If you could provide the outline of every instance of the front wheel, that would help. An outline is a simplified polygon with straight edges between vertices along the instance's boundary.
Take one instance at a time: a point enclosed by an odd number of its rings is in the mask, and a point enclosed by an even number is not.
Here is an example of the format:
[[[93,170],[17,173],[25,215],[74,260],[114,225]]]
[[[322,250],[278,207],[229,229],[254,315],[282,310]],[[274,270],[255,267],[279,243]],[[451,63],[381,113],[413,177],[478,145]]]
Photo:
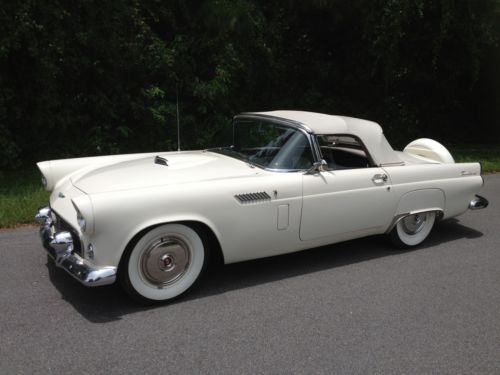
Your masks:
[[[427,237],[431,231],[435,222],[436,214],[435,212],[425,212],[406,216],[401,219],[391,231],[389,235],[392,242],[399,248],[408,248],[416,246],[423,242]]]
[[[125,291],[135,299],[141,302],[164,302],[179,296],[190,288],[197,281],[205,267],[206,257],[204,244],[198,233],[194,229],[182,224],[166,224],[154,228],[142,236],[135,245],[124,254],[124,258],[121,263],[120,282]]]

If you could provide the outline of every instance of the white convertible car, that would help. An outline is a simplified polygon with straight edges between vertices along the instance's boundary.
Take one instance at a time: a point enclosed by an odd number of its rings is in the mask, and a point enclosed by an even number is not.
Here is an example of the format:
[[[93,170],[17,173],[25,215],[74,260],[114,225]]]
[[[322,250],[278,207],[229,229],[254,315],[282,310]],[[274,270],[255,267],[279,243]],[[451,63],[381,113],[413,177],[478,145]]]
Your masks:
[[[401,152],[392,149],[378,124],[361,119],[298,111],[274,111],[237,115],[233,121],[233,142],[232,146],[200,151],[166,152],[81,158],[40,162],[38,166],[46,189],[52,192],[49,206],[40,209],[36,215],[43,244],[56,263],[84,285],[95,286],[119,282],[131,296],[144,301],[166,301],[178,296],[189,289],[200,277],[210,256],[220,256],[226,264],[287,253],[366,236],[386,233],[398,247],[411,247],[420,244],[429,234],[436,220],[457,216],[469,210],[487,207],[487,200],[477,195],[483,184],[480,163],[457,163],[442,145],[430,139],[420,139],[411,143]]]

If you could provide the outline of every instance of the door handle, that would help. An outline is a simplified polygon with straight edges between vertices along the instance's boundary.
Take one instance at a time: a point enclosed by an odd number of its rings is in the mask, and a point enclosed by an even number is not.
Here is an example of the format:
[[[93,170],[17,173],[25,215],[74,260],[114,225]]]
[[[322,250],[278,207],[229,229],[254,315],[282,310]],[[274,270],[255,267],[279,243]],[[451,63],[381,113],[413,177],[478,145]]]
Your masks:
[[[388,179],[388,176],[385,174],[376,174],[372,177],[372,181],[376,184],[379,185],[386,183]]]

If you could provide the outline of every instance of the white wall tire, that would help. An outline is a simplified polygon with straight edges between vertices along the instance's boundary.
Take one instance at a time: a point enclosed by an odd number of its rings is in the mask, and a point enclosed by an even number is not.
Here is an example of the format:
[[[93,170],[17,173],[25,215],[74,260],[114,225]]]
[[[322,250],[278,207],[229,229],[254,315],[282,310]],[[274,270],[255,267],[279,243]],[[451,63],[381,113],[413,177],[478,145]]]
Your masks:
[[[205,245],[197,232],[186,225],[174,223],[158,226],[143,235],[132,248],[127,251],[121,264],[120,281],[126,292],[130,294],[133,298],[142,302],[163,302],[171,300],[179,296],[191,288],[200,277],[205,267],[206,261]]]
[[[398,221],[394,228],[390,231],[390,238],[395,245],[400,248],[410,248],[421,244],[428,236],[432,229],[435,222],[436,214],[435,212],[425,212],[407,216]]]

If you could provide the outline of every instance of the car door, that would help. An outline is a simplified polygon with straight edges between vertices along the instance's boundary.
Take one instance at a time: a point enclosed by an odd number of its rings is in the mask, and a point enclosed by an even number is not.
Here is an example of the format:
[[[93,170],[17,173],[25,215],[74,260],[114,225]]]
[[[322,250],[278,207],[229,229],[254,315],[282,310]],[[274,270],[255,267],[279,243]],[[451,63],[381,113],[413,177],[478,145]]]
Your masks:
[[[328,165],[327,170],[319,171],[315,173],[303,175],[303,204],[301,217],[300,236],[301,241],[315,240],[323,238],[329,242],[368,235],[383,232],[393,218],[396,203],[391,190],[390,178],[382,168],[371,165],[369,156],[359,143],[355,145],[344,143],[340,138],[334,144],[325,146],[324,142],[319,142],[320,150]]]

